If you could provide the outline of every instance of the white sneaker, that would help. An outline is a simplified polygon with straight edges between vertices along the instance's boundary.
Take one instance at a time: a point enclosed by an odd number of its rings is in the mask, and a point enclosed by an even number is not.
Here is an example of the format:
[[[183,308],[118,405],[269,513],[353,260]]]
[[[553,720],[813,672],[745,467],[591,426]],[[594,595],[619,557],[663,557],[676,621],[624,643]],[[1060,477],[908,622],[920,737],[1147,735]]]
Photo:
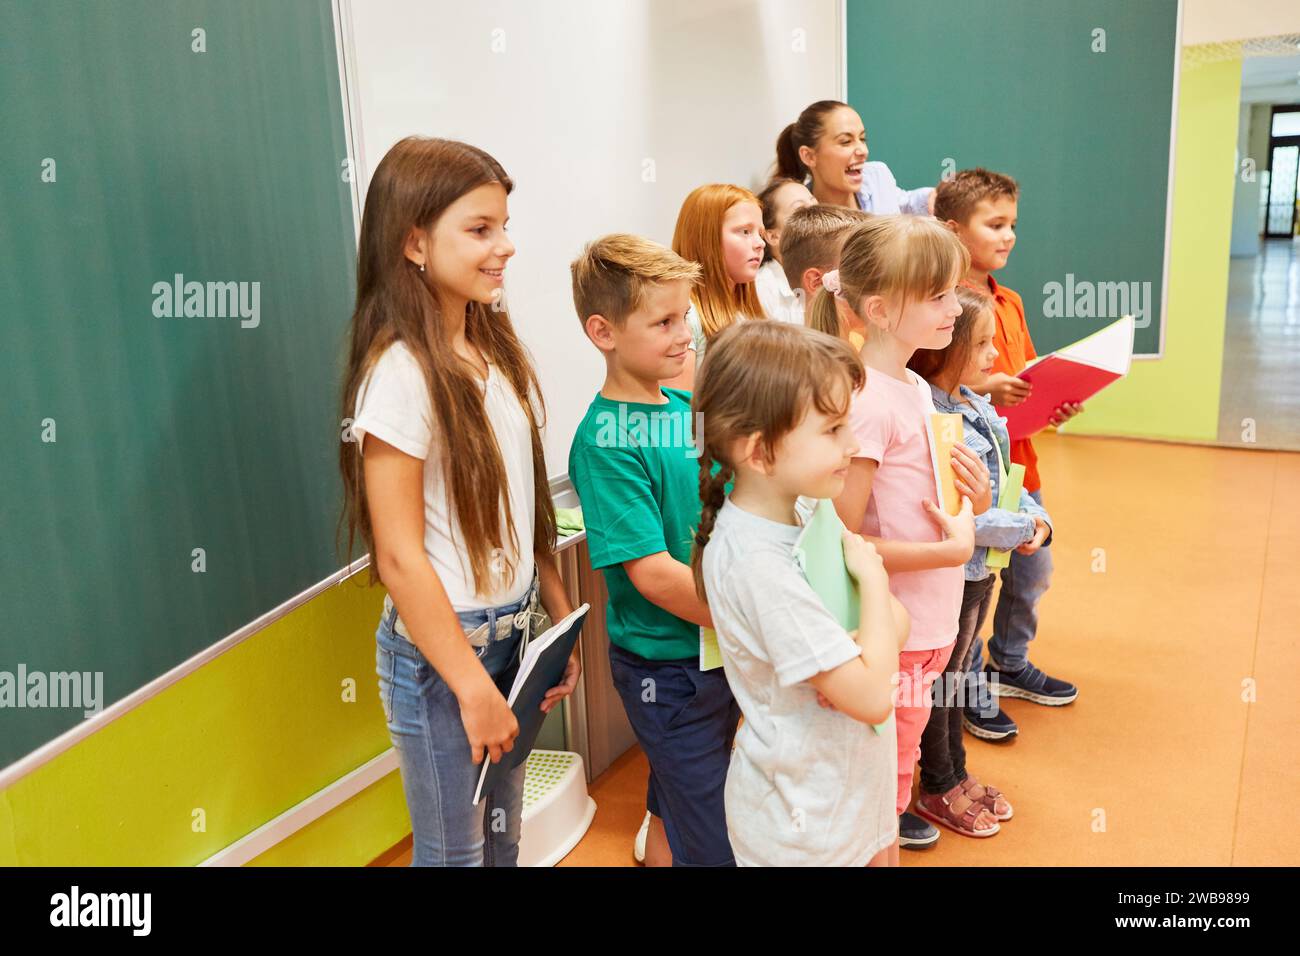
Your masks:
[[[634,844],[634,857],[637,862],[644,863],[646,851],[646,846],[651,818],[651,814],[648,810],[644,819],[637,833]]]

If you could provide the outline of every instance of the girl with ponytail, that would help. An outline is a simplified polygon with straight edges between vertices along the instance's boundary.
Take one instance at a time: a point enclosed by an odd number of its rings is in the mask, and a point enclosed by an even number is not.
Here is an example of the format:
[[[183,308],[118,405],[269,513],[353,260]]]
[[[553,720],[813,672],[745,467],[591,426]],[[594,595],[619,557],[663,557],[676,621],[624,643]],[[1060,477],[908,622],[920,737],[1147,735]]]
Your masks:
[[[918,349],[948,348],[961,310],[955,289],[969,267],[969,255],[954,233],[932,217],[875,216],[853,229],[843,241],[839,269],[827,274],[811,308],[818,319],[835,315],[835,298],[862,321],[867,332],[860,356],[867,370],[866,386],[853,397],[850,421],[859,448],[835,504],[843,523],[875,545],[889,573],[891,593],[909,610],[911,634],[899,657],[898,691],[895,698],[898,747],[897,808],[902,846],[920,846],[937,839],[937,830],[907,812],[920,738],[931,712],[931,686],[941,675],[954,648],[964,588],[964,567],[974,550],[974,517],[991,507],[990,475],[982,458],[958,440],[952,447],[951,460],[956,489],[963,501],[956,516],[941,508],[930,435],[935,407],[929,385],[906,366]]]
[[[874,547],[855,534],[843,532],[844,561],[861,588],[861,622],[856,632],[848,634],[822,603],[800,570],[794,550],[809,499],[834,498],[841,490],[857,444],[846,421],[852,396],[864,383],[865,371],[848,343],[802,326],[776,322],[745,322],[722,330],[711,345],[691,404],[699,433],[701,516],[692,563],[698,593],[708,601],[727,678],[745,719],[736,736],[724,792],[730,844],[739,865],[882,865],[892,861],[896,834],[893,800],[896,771],[890,683],[907,630],[905,613],[889,594],[887,577]]]

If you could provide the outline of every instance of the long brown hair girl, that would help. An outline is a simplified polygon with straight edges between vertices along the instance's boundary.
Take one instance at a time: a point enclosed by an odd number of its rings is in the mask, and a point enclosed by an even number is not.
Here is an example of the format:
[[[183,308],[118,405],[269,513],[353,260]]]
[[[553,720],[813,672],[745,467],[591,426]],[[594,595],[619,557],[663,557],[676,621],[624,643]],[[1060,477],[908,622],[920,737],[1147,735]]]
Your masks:
[[[447,316],[440,306],[432,275],[401,254],[411,229],[429,229],[452,202],[480,185],[496,182],[509,194],[514,184],[494,158],[474,146],[447,140],[408,137],[395,145],[375,170],[368,192],[358,248],[357,288],[342,399],[342,419],[351,418],[361,382],[376,360],[395,341],[402,342],[420,364],[440,431],[477,450],[475,454],[451,455],[451,442],[440,442],[441,462],[467,544],[474,580],[482,591],[490,589],[490,558],[505,549],[502,526],[516,545],[500,452],[483,407],[480,370],[447,345],[456,328],[463,325],[464,340],[503,371],[518,396],[536,395],[536,402],[523,402],[533,424],[536,524],[535,539],[551,548],[555,542],[554,506],[549,491],[537,413],[544,410],[537,378],[504,306],[468,302],[463,316]],[[343,441],[339,453],[346,503],[343,515],[348,531],[348,557],[358,534],[373,556],[374,542],[357,442]],[[378,566],[371,562],[372,581],[378,578]]]
[[[520,725],[505,698],[541,603],[556,621],[571,610],[554,558],[555,521],[539,431],[545,414],[536,375],[503,305],[504,271],[515,247],[506,233],[506,198],[514,186],[500,165],[482,149],[449,140],[410,137],[397,143],[377,166],[368,190],[359,241],[357,293],[342,398],[343,420],[355,418],[340,448],[349,554],[358,534],[371,552],[371,572],[389,591],[376,637],[380,696],[399,763],[414,835],[413,865],[512,865],[518,860],[524,763],[512,764],[477,805],[473,798],[484,756],[497,763],[512,747]],[[545,712],[573,689],[579,670],[575,654],[561,684],[549,690],[541,706]]]

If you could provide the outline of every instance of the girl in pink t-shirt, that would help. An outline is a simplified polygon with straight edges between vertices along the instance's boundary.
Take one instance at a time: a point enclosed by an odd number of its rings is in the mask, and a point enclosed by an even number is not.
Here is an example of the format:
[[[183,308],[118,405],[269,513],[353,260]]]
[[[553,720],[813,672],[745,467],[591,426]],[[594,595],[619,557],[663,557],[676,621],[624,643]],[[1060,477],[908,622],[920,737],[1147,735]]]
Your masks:
[[[844,239],[839,270],[827,274],[811,309],[833,311],[838,297],[862,320],[868,333],[860,355],[867,370],[866,384],[854,397],[849,418],[860,447],[836,506],[842,520],[875,545],[890,576],[890,589],[912,617],[910,635],[901,653],[896,708],[898,747],[897,811],[901,816],[908,806],[919,742],[931,708],[930,687],[943,670],[955,640],[964,585],[963,567],[975,547],[973,513],[981,513],[992,504],[988,471],[981,459],[959,442],[952,451],[953,470],[963,507],[952,517],[936,505],[937,491],[926,417],[935,411],[928,385],[905,366],[916,350],[947,347],[960,309],[954,289],[968,267],[968,253],[950,230],[931,218],[879,215],[853,229]],[[938,831],[911,817],[899,821],[902,846],[933,843]]]

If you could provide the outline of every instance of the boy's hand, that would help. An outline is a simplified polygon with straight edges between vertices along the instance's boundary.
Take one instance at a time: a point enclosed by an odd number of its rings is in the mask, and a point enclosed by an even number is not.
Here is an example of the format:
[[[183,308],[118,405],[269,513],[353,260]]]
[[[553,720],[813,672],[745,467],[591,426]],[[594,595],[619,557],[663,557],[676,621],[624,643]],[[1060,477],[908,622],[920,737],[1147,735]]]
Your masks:
[[[985,388],[990,395],[992,404],[1007,407],[1012,407],[1023,403],[1028,397],[1031,391],[1031,385],[1022,379],[1003,373],[998,372],[990,375],[986,381]]]
[[[1049,423],[1054,426],[1058,426],[1068,421],[1083,411],[1085,407],[1080,403],[1064,403],[1054,411],[1052,415],[1049,419]]]
[[[857,534],[846,529],[842,535],[842,542],[846,567],[859,584],[865,586],[880,579],[887,583],[887,577],[882,560],[874,545]]]
[[[1040,548],[1050,532],[1050,527],[1041,518],[1035,517],[1035,533],[1033,538],[1028,542],[1019,546],[1015,550],[1019,553],[1027,556],[1033,554]]]
[[[818,690],[816,693],[817,702],[822,708],[834,710],[836,709],[832,703]]]
[[[974,514],[983,514],[992,504],[991,484],[989,471],[984,461],[974,452],[963,444],[959,443],[952,446],[951,451],[955,485],[959,494],[971,499]]]

